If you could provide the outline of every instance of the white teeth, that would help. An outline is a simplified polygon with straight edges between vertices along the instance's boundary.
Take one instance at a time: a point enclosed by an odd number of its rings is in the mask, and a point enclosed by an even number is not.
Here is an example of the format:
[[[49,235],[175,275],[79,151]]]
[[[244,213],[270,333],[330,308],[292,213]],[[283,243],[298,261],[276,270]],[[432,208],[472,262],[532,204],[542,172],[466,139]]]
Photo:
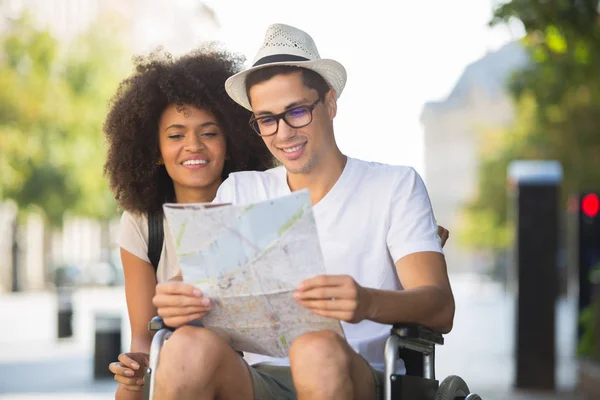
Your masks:
[[[282,149],[284,152],[289,153],[296,151],[303,147],[304,144],[290,148],[286,149]]]
[[[183,164],[184,166],[191,165],[207,164],[209,162],[205,160],[186,160],[188,161],[184,161]]]

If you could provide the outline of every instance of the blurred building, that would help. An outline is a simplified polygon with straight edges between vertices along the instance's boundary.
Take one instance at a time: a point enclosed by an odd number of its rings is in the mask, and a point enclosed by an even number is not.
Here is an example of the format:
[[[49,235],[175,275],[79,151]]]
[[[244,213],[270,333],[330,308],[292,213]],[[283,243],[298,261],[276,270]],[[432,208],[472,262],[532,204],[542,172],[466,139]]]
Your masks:
[[[506,89],[506,83],[512,71],[527,64],[527,54],[519,43],[513,42],[473,63],[467,67],[448,97],[444,101],[426,103],[422,112],[421,121],[424,127],[425,155],[425,177],[438,223],[455,232],[459,228],[461,208],[475,197],[477,188],[479,157],[479,139],[482,128],[493,126],[506,126],[515,118],[512,100]],[[460,248],[455,240],[450,240],[445,249],[450,270],[471,270],[479,266],[474,263],[482,263],[475,255]]]
[[[145,54],[160,47],[174,55],[182,54],[198,46],[204,41],[216,40],[219,30],[219,24],[214,12],[201,1],[184,0],[0,0],[0,34],[10,24],[10,20],[19,17],[27,11],[41,30],[50,30],[55,37],[64,42],[69,41],[98,21],[110,21],[113,25],[107,29],[118,27],[120,32],[117,40],[123,41],[133,54]],[[40,217],[33,215],[20,225],[18,237],[19,281],[22,290],[43,289],[50,271],[44,269],[46,255],[50,254],[49,266],[69,264],[81,269],[86,276],[98,275],[98,262],[106,256],[102,252],[103,229],[98,221],[79,218],[70,218],[65,221],[63,229],[48,236],[44,236],[44,225]],[[0,203],[0,292],[11,290],[13,279],[12,269],[14,250],[13,224],[16,214],[15,206],[11,203]],[[116,247],[115,240],[118,221],[114,221],[107,226],[111,244]],[[49,241],[50,251],[46,252]],[[95,276],[100,282],[102,277]],[[112,248],[113,254],[118,249]]]

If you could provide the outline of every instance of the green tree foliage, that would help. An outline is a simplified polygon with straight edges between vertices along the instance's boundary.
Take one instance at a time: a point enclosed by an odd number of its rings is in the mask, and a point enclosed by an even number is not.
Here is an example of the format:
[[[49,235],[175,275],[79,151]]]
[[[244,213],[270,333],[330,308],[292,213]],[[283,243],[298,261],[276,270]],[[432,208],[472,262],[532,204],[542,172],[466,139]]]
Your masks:
[[[511,0],[498,7],[490,24],[504,23],[515,18],[523,23],[527,35],[521,40],[530,55],[530,64],[515,74],[507,85],[516,103],[516,118],[513,125],[499,134],[486,132],[482,136],[482,161],[479,173],[478,198],[465,209],[465,229],[460,233],[464,244],[477,248],[500,249],[509,245],[511,231],[508,220],[506,170],[510,161],[517,159],[554,159],[561,162],[564,172],[563,193],[565,197],[581,190],[600,189],[600,72],[600,19],[597,0]]]
[[[36,29],[27,15],[12,22],[0,39],[0,169],[2,176],[0,183],[0,199],[13,199],[23,211],[33,208],[41,211],[51,225],[60,226],[65,213],[88,216],[102,219],[114,214],[116,207],[101,173],[105,152],[101,125],[106,114],[107,102],[126,70],[126,62],[119,47],[115,45],[114,29],[95,26],[69,43],[59,43],[49,32]]]

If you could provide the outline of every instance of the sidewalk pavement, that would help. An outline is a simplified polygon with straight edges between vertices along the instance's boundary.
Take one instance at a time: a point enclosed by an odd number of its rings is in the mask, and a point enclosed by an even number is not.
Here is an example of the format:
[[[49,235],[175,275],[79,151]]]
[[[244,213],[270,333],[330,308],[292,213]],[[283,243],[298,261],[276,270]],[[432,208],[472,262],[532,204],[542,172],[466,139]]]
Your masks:
[[[0,296],[0,318],[9,322],[9,327],[0,332],[0,400],[53,400],[57,399],[102,400],[114,399],[115,382],[111,380],[93,381],[93,362],[94,312],[112,312],[122,316],[123,350],[128,348],[129,332],[123,288],[87,288],[74,293],[74,338],[56,341],[56,299],[53,293],[30,293]],[[514,301],[504,293],[498,284],[481,280],[473,275],[458,275],[451,277],[457,305],[454,329],[445,339],[446,344],[437,348],[436,359],[436,373],[439,380],[449,375],[458,375],[465,379],[471,390],[481,395],[484,400],[516,399],[521,400],[545,399],[584,400],[571,392],[576,385],[577,363],[573,356],[575,347],[575,303],[573,299],[562,299],[557,306],[557,393],[542,393],[520,392],[512,390],[513,376]]]

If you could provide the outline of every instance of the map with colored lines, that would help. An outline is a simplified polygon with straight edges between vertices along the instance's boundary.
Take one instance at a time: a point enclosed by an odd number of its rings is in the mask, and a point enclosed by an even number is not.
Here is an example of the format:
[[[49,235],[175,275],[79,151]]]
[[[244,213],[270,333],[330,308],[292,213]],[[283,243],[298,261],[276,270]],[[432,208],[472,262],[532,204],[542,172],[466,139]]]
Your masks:
[[[165,204],[164,209],[169,228],[176,242],[177,253],[182,272],[183,280],[196,286],[213,301],[213,308],[202,320],[204,326],[213,330],[226,339],[235,350],[277,357],[287,357],[289,348],[293,340],[303,333],[328,329],[343,335],[339,321],[316,315],[297,304],[292,295],[297,285],[304,279],[326,273],[308,190],[303,190],[275,199],[247,205],[185,204]]]

